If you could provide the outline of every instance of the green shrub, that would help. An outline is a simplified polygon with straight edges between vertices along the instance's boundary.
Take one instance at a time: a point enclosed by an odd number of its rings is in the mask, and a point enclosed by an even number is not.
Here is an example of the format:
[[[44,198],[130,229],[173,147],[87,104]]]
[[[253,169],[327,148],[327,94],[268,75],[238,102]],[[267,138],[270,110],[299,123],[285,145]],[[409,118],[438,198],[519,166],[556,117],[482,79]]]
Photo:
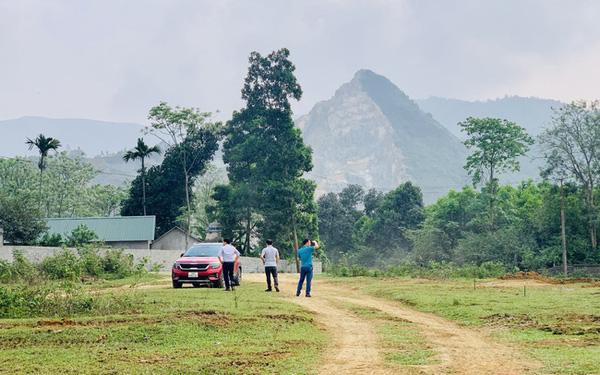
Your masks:
[[[22,250],[18,249],[14,249],[12,255],[13,255],[12,270],[12,278],[16,280],[31,280],[35,279],[39,277],[39,273],[34,264],[29,261]]]
[[[127,294],[114,295],[110,294],[94,294],[87,292],[74,284],[66,284],[46,283],[37,285],[23,284],[16,284],[9,286],[0,286],[0,318],[54,317],[65,317],[78,315],[113,314],[135,311],[136,307],[140,305],[139,296]]]
[[[66,242],[67,246],[72,247],[77,247],[97,241],[98,237],[95,232],[90,229],[84,224],[81,224],[71,232],[67,237]]]
[[[0,260],[0,282],[4,282],[3,283],[11,281],[13,278],[13,273],[12,264],[9,262],[4,260]]]
[[[117,278],[123,278],[131,275],[135,273],[134,262],[133,255],[129,254],[125,254],[123,250],[111,249],[107,250],[102,260],[103,269],[104,273],[112,275]]]
[[[101,257],[98,252],[98,249],[92,246],[88,245],[83,245],[77,249],[79,255],[82,268],[85,275],[93,277],[100,277],[104,272],[103,265],[103,261]]]
[[[47,257],[41,262],[40,267],[42,271],[48,278],[56,280],[66,279],[67,280],[73,280],[80,279],[82,275],[82,264],[81,260],[73,251],[66,249],[62,249],[51,256]]]
[[[503,264],[495,262],[485,262],[480,265],[465,265],[459,266],[453,263],[441,262],[430,262],[426,265],[419,265],[414,263],[406,262],[388,268],[382,269],[371,268],[355,265],[331,265],[329,269],[329,273],[335,276],[342,277],[354,277],[358,276],[379,277],[408,277],[438,279],[459,278],[483,278],[498,277],[504,275],[507,271]]]
[[[55,233],[56,234],[45,233],[39,241],[38,243],[40,246],[53,247],[59,247],[63,246],[65,242],[61,234]]]

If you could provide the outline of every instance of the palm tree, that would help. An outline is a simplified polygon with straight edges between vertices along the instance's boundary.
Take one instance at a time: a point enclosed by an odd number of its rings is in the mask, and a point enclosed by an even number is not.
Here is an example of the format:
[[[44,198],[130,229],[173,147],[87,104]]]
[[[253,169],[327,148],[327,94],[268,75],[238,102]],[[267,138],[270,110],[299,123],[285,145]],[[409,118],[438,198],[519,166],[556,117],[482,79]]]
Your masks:
[[[123,157],[124,161],[127,162],[134,160],[140,159],[141,161],[142,192],[142,197],[143,213],[146,217],[146,200],[145,163],[145,159],[154,153],[160,154],[161,150],[158,146],[154,146],[150,147],[144,143],[143,138],[138,138],[136,147],[133,149],[126,152]]]
[[[58,139],[44,136],[43,134],[40,134],[33,140],[28,137],[25,143],[29,146],[29,150],[31,150],[35,147],[38,151],[40,156],[38,163],[38,167],[40,171],[39,195],[40,197],[40,208],[42,204],[42,202],[43,171],[47,168],[46,158],[48,157],[48,153],[52,150],[56,152],[59,147],[61,147],[60,141]]]

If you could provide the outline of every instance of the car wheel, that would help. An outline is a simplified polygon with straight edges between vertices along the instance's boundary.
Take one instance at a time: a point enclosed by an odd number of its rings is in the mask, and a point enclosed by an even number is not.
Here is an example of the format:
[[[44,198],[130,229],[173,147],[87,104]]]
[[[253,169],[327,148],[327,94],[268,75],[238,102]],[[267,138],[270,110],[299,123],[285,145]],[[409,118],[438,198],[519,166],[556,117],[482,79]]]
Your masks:
[[[223,288],[224,286],[224,281],[222,277],[217,281],[213,282],[212,285],[215,288]]]
[[[172,282],[173,288],[180,288],[182,287],[182,283],[178,282],[173,280]]]

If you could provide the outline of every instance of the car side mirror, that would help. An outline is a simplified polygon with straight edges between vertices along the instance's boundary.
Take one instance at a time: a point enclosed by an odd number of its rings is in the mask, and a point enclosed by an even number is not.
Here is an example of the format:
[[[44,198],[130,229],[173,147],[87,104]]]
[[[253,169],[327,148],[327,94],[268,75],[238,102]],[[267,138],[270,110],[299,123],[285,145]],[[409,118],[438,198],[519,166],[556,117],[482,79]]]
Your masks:
[[[182,253],[181,252],[180,257],[183,257],[184,253]]]

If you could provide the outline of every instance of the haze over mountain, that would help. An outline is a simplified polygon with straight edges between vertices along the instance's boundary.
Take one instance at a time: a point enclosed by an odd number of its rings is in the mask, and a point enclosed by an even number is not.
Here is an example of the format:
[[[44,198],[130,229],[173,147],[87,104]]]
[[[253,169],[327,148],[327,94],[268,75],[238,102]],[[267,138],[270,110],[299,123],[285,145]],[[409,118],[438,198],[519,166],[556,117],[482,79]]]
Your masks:
[[[348,184],[358,184],[368,188],[373,187],[382,190],[390,190],[409,180],[420,186],[427,201],[444,194],[451,188],[460,188],[468,182],[462,166],[467,152],[460,141],[430,115],[421,111],[417,104],[386,78],[368,70],[359,70],[351,81],[341,86],[329,100],[316,104],[310,113],[298,119],[297,124],[303,131],[305,141],[313,148],[314,168],[310,175],[318,182],[318,192],[338,191]]]
[[[61,141],[62,146],[61,150],[74,151],[79,150],[91,157],[108,153],[113,153],[127,149],[132,148],[138,138],[143,136],[142,132],[143,126],[139,124],[102,121],[86,119],[59,119],[40,117],[23,117],[16,119],[0,121],[0,131],[2,142],[0,149],[0,156],[10,157],[20,155],[35,154],[35,151],[29,152],[25,142],[27,138],[33,138],[41,133],[47,136],[57,138]],[[157,143],[155,139],[146,136],[147,142],[152,144]]]
[[[436,97],[415,100],[422,110],[429,113],[455,135],[463,140],[464,136],[461,132],[458,123],[470,116],[475,117],[496,117],[511,120],[523,127],[533,136],[539,135],[543,128],[549,125],[552,118],[553,108],[559,108],[564,104],[556,100],[531,97],[508,96],[503,98],[484,101],[469,101]]]

